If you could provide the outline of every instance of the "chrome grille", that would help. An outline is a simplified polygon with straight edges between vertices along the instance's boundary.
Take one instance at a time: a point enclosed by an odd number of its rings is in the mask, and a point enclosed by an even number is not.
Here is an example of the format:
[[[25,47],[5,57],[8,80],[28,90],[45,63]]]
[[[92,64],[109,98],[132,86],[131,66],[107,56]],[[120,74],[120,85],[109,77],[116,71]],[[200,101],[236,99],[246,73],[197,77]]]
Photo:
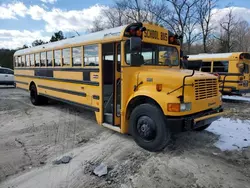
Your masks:
[[[218,90],[217,79],[201,79],[199,80],[195,80],[195,96],[196,100],[199,100],[214,97],[218,95]]]

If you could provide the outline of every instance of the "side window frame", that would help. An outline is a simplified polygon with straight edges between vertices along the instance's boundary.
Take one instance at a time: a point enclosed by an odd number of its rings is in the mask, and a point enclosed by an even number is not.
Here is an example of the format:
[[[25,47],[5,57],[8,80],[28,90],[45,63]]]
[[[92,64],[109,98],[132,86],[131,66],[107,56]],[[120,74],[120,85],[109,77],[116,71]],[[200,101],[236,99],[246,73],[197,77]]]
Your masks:
[[[46,51],[40,53],[40,65],[41,67],[46,67],[47,66],[47,62],[46,61],[47,60],[47,54],[46,54]],[[44,56],[44,57],[43,57]],[[44,58],[44,59],[43,59]]]
[[[200,70],[203,72],[207,72],[211,73],[211,72],[213,69],[213,61],[202,61],[202,64]],[[210,63],[210,66],[205,65],[204,67],[203,63]],[[204,69],[208,69],[209,67],[209,71],[204,71]]]
[[[35,67],[35,55],[33,54],[29,54],[30,64],[31,67]]]
[[[97,44],[91,44],[93,45],[88,45],[84,46],[83,50],[84,52],[84,66],[87,67],[98,67],[99,65],[99,45]],[[91,54],[89,55],[86,53],[91,53],[90,49],[91,51],[91,47],[97,49],[91,56]],[[92,61],[88,59],[90,58],[94,58],[94,61],[93,62],[89,62]],[[88,64],[85,63],[88,62]]]
[[[62,50],[60,49],[56,49],[58,50],[53,50],[53,55],[54,67],[61,67],[62,65]],[[58,54],[59,56],[60,57],[56,58],[56,52],[60,52]],[[58,61],[56,60],[59,60],[59,64],[55,63]]]
[[[36,53],[35,54],[35,67],[40,67],[41,65],[40,61],[41,63],[41,56],[40,52]],[[37,59],[37,54],[38,56],[38,60]],[[38,62],[37,64],[37,60]]]
[[[53,67],[53,50],[48,50],[50,51],[46,51],[46,63],[47,67]],[[47,57],[51,56],[51,58],[50,59]],[[47,54],[52,53],[49,55]],[[51,61],[51,63],[48,62]]]
[[[61,55],[62,62],[62,66],[70,66],[71,64],[71,48],[69,47],[67,48],[65,48],[61,50],[61,51],[62,57]],[[65,59],[67,58],[67,59],[66,63],[68,60],[68,62],[69,63],[65,64]],[[69,53],[65,55],[65,52]]]
[[[221,69],[221,68],[225,70],[221,71],[216,71],[217,72],[228,72],[229,66],[229,61],[224,60],[220,60],[218,61],[213,61],[213,67],[212,72],[215,72],[215,68],[216,69]],[[221,65],[222,66],[214,65],[219,62]],[[225,62],[226,64],[227,65],[224,64]],[[226,66],[226,70],[225,68]]]
[[[74,46],[76,47],[72,47],[71,49],[72,59],[71,57],[72,61],[72,66],[75,67],[82,67],[83,65],[83,46]],[[74,61],[75,57],[74,56],[74,49],[77,49],[75,48],[80,48],[80,53],[78,55],[79,57],[76,58],[79,58],[80,56],[80,63],[81,64],[75,64]]]

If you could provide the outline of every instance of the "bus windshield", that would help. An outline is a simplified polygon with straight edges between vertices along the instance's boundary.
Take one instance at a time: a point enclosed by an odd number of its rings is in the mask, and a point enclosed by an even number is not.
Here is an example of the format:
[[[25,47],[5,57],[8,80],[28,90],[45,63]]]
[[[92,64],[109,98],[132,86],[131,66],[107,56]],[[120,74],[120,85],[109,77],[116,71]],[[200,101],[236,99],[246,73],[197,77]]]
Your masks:
[[[133,60],[130,56],[136,54],[141,56],[142,62],[140,65],[154,65],[173,66],[178,66],[179,64],[179,57],[178,50],[174,47],[170,46],[166,46],[154,44],[146,43],[142,43],[142,47],[140,52],[130,52],[130,45],[129,41],[127,41],[126,46],[126,61],[129,65],[133,64],[134,65],[139,63],[131,62]]]

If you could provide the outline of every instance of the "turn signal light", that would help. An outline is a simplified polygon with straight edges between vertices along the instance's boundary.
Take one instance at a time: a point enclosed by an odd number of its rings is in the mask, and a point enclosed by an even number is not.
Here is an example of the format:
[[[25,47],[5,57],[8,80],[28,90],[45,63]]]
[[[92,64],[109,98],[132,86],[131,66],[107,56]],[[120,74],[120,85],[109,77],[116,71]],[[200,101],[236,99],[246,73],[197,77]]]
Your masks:
[[[175,37],[174,36],[170,36],[169,39],[169,43],[172,44],[175,42]]]
[[[162,91],[162,84],[156,84],[156,89],[158,92]]]
[[[180,103],[168,103],[167,108],[168,111],[171,112],[180,112]]]

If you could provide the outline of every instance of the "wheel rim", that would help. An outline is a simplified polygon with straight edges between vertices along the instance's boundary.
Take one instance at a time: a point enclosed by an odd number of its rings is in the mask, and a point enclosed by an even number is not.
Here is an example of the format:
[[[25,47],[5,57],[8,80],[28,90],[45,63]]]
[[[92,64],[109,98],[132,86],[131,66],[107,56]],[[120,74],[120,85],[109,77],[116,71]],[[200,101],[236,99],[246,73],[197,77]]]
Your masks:
[[[137,131],[139,135],[143,140],[148,142],[154,140],[156,136],[156,127],[155,123],[150,117],[146,116],[142,116],[138,118],[137,123],[137,127],[136,125]]]
[[[32,89],[30,94],[31,100],[34,104],[35,101],[36,93],[37,92]]]

